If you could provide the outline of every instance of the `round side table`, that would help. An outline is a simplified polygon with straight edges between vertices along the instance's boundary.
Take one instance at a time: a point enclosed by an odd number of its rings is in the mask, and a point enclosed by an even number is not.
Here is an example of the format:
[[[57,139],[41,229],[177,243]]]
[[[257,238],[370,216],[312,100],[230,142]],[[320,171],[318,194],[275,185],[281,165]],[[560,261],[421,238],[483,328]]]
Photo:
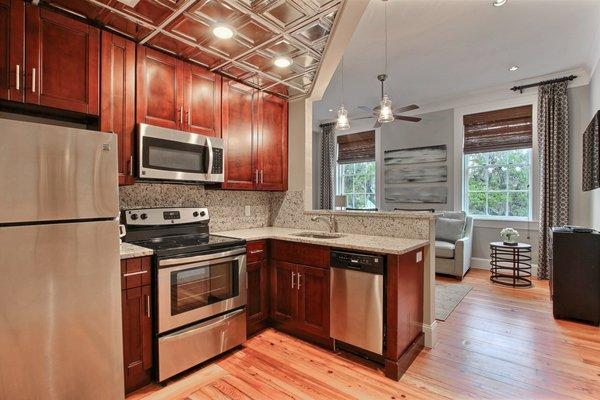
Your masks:
[[[531,256],[532,246],[524,243],[518,243],[515,245],[507,245],[502,242],[490,242],[491,256],[490,267],[491,276],[490,281],[500,284],[515,287],[532,287],[531,276]]]

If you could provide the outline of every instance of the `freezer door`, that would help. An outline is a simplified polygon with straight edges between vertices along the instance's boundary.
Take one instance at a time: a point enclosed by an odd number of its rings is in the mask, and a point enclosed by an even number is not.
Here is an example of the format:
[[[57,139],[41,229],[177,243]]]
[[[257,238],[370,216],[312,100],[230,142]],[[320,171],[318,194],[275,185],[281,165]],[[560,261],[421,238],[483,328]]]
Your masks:
[[[116,221],[75,223],[26,226],[0,227],[0,395],[0,399],[123,399],[124,391],[118,226]]]
[[[34,221],[89,219],[108,217],[118,216],[117,147],[115,134],[104,133],[72,128],[35,123],[0,119],[0,224]]]

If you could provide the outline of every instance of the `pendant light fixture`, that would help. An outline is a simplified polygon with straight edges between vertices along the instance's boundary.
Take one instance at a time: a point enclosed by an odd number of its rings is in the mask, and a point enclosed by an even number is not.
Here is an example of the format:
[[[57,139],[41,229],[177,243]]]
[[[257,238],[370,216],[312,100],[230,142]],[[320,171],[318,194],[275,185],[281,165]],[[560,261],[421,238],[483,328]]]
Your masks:
[[[379,114],[377,120],[380,123],[385,123],[394,121],[395,118],[393,114],[392,107],[392,102],[388,95],[384,93],[384,82],[387,78],[388,62],[388,41],[387,18],[387,0],[383,0],[384,4],[384,20],[385,42],[384,46],[385,56],[385,63],[384,74],[378,75],[378,79],[381,83],[381,97]]]
[[[343,103],[344,97],[344,60],[342,56],[341,65],[341,89],[342,93],[341,98],[341,105],[337,113],[337,119],[335,127],[336,130],[348,130],[350,127],[347,110],[345,108]]]

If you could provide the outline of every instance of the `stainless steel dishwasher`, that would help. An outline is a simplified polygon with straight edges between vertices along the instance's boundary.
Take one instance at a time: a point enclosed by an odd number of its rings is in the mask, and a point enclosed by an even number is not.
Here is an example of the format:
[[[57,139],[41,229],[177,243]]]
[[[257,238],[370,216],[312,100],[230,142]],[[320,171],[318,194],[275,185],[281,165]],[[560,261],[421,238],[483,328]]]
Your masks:
[[[334,339],[380,355],[383,355],[384,333],[384,280],[385,260],[383,256],[370,255],[340,251],[332,251],[330,256],[331,274],[330,304],[331,308],[330,316],[330,334]]]

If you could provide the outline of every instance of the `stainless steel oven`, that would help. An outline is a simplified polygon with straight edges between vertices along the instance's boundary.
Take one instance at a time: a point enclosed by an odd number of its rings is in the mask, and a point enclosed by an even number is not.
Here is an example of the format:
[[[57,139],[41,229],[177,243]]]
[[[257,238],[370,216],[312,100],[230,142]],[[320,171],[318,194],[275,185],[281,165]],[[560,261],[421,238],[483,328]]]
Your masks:
[[[224,141],[220,138],[212,137],[144,124],[138,125],[138,178],[143,179],[200,182],[224,182],[223,163]]]
[[[158,261],[158,330],[159,334],[194,323],[246,305],[247,290],[246,281],[246,247],[237,248],[217,253],[194,255],[186,257],[162,259]]]

